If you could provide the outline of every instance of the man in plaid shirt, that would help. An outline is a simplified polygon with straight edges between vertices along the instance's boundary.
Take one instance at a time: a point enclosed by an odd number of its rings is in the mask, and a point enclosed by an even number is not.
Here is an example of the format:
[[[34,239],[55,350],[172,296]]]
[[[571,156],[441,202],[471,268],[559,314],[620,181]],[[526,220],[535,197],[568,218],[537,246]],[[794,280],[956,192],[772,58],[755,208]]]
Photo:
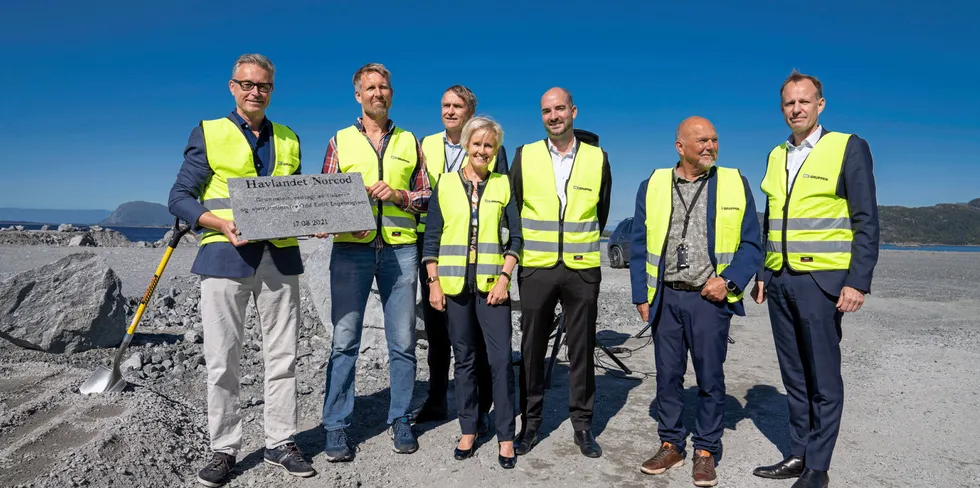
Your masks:
[[[355,98],[362,107],[362,116],[352,125],[337,132],[327,147],[322,173],[358,172],[362,174],[376,220],[376,228],[359,232],[337,234],[334,238],[330,269],[331,291],[331,319],[334,325],[332,349],[326,371],[326,386],[322,422],[326,431],[325,454],[330,462],[353,460],[353,452],[344,429],[351,424],[355,396],[354,377],[363,326],[363,316],[372,285],[376,279],[384,309],[384,324],[389,352],[391,398],[387,421],[396,453],[414,453],[418,448],[418,443],[409,421],[417,364],[415,353],[415,316],[418,258],[416,229],[418,213],[426,211],[431,190],[420,144],[412,133],[395,126],[388,116],[392,100],[390,73],[383,65],[372,63],[361,67],[354,75]]]

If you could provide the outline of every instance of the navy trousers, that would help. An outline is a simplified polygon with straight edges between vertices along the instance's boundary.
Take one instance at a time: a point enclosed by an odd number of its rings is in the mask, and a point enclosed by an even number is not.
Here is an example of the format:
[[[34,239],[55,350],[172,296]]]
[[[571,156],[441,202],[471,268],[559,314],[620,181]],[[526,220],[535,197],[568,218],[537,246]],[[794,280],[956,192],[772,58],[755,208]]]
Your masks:
[[[427,354],[427,363],[430,373],[427,398],[426,403],[438,407],[446,403],[449,370],[451,363],[452,346],[449,333],[446,313],[433,309],[429,302],[429,286],[427,282],[428,275],[426,266],[423,264],[419,266],[419,278],[422,313],[428,345]],[[478,384],[479,412],[488,413],[493,403],[491,374],[486,352],[486,346],[481,337],[477,337],[476,371]],[[419,256],[422,256],[423,234],[419,234],[418,243]]]
[[[687,353],[690,352],[698,386],[698,399],[696,428],[692,437],[694,448],[707,451],[717,456],[721,449],[726,393],[723,364],[726,359],[732,312],[725,302],[713,302],[702,297],[698,291],[682,291],[663,286],[661,290],[661,307],[658,313],[653,334],[656,371],[656,407],[658,418],[658,432],[661,442],[670,442],[680,451],[684,450],[688,432],[683,424],[684,397],[683,380],[687,365]]]
[[[810,275],[786,271],[775,272],[767,287],[769,310],[775,345],[783,383],[787,392],[791,426],[790,435],[793,455],[803,457],[807,468],[818,470],[828,470],[840,427],[844,392],[841,374],[841,360],[840,343],[842,336],[841,323],[842,313],[836,310],[836,298],[825,294]]]
[[[495,411],[496,434],[498,442],[513,441],[515,434],[515,381],[512,363],[512,350],[511,301],[507,300],[504,304],[490,306],[486,302],[488,295],[466,288],[459,295],[446,297],[448,324],[455,359],[454,376],[458,418],[462,434],[477,434],[479,404],[477,358],[482,353],[480,346],[484,343],[492,378],[492,398]]]

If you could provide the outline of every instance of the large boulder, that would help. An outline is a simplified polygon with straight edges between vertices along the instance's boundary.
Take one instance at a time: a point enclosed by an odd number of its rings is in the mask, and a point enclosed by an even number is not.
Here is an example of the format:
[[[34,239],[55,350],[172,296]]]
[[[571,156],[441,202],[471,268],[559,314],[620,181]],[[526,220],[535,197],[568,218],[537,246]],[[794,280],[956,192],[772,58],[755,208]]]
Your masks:
[[[72,237],[68,244],[69,247],[93,247],[98,246],[96,242],[89,233],[85,233]]]
[[[0,283],[0,337],[23,347],[55,353],[73,353],[97,347],[113,347],[119,345],[126,331],[125,299],[122,294],[121,281],[104,260],[89,251],[69,255],[53,263],[14,275]]]

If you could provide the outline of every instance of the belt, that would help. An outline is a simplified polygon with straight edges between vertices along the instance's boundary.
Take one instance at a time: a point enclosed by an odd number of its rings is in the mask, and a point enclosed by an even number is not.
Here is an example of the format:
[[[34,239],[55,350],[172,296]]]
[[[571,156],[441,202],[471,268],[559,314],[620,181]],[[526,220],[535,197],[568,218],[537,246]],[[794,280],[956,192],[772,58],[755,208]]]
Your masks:
[[[698,286],[694,286],[684,282],[675,281],[671,282],[665,281],[664,285],[668,287],[676,290],[687,291],[702,291],[703,285]]]

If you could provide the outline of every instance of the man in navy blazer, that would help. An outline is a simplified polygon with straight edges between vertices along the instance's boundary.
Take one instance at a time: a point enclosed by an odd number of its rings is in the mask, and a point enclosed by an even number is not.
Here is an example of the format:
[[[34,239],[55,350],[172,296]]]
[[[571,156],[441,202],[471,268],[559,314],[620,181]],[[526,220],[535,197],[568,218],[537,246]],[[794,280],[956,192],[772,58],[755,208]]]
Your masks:
[[[718,152],[717,134],[709,121],[700,117],[689,117],[677,129],[676,147],[681,160],[674,167],[656,171],[639,186],[632,227],[630,267],[633,302],[644,320],[651,324],[655,349],[659,450],[641,466],[641,472],[656,475],[684,464],[687,431],[683,423],[683,379],[687,364],[687,350],[691,352],[699,389],[697,427],[693,436],[694,458],[692,475],[695,486],[716,486],[715,461],[720,453],[726,395],[723,366],[727,353],[729,330],[733,314],[745,315],[741,296],[761,264],[762,252],[758,219],[752,193],[746,179],[735,169],[714,167]]]
[[[872,156],[867,142],[858,136],[825,130],[817,121],[826,104],[819,79],[793,71],[781,87],[781,107],[786,122],[793,132],[786,142],[771,150],[762,187],[768,198],[763,225],[767,255],[751,294],[758,304],[768,299],[771,324],[784,387],[787,391],[790,414],[791,455],[778,464],[756,468],[754,475],[777,479],[799,477],[793,488],[829,486],[828,470],[840,426],[843,400],[840,347],[842,314],[859,310],[870,287],[879,252],[879,227]]]

